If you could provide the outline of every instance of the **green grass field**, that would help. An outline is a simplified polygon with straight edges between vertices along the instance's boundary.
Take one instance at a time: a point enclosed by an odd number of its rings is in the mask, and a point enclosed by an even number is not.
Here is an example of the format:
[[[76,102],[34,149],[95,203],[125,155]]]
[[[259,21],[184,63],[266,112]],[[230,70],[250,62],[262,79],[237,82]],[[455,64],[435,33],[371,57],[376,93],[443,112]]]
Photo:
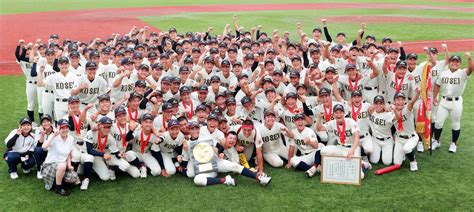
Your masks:
[[[471,79],[465,91],[462,131],[457,154],[449,154],[447,150],[451,139],[451,134],[449,120],[445,125],[442,138],[443,144],[440,150],[435,151],[431,156],[427,152],[417,155],[419,171],[411,174],[407,163],[403,165],[402,170],[382,176],[377,176],[372,173],[367,174],[362,186],[353,186],[326,184],[319,183],[319,177],[308,179],[302,173],[291,170],[266,168],[266,172],[273,177],[272,185],[262,187],[253,181],[237,176],[237,187],[215,186],[202,188],[194,186],[192,180],[178,175],[170,178],[158,177],[149,177],[145,179],[132,179],[125,175],[119,176],[116,181],[102,182],[97,178],[92,179],[88,192],[82,192],[76,187],[70,197],[62,198],[52,192],[45,191],[43,181],[37,180],[34,171],[28,175],[20,174],[20,178],[14,181],[10,180],[5,162],[0,162],[0,211],[29,211],[62,210],[87,211],[95,210],[118,211],[160,210],[173,211],[183,210],[246,211],[349,210],[437,210],[474,211],[474,169],[472,158],[474,151],[473,133],[474,124],[471,120],[474,116],[474,86]],[[309,23],[316,21],[319,26],[319,18],[340,15],[375,15],[408,16],[435,18],[472,19],[472,14],[460,12],[427,10],[414,13],[406,10],[351,10],[294,11],[221,13],[192,13],[158,17],[141,17],[141,19],[158,28],[165,29],[174,26],[183,31],[204,30],[210,25],[214,26],[215,32],[220,33],[224,25],[231,22],[231,16],[236,13],[239,17],[239,24],[248,28],[261,24],[268,33],[274,29],[295,33],[295,22],[303,21],[304,30],[309,34],[312,27]],[[206,0],[198,3],[194,1],[134,1],[133,6],[130,2],[106,0],[98,2],[80,0],[73,3],[54,0],[47,0],[32,4],[25,0],[2,0],[0,4],[0,14],[8,14],[41,11],[94,8],[169,5],[216,4],[223,2],[212,0]],[[442,39],[473,38],[474,27],[465,25],[398,24],[369,24],[367,31],[379,37],[390,34],[393,39],[406,41]],[[25,82],[23,76],[0,76],[1,99],[0,104],[0,138],[4,139],[11,130],[17,127],[18,120],[26,115]],[[348,32],[356,32],[359,26],[355,24],[343,23],[329,23],[332,35],[342,30],[348,33],[348,40],[355,37]],[[417,1],[416,4],[442,5],[472,7],[473,4]],[[393,0],[387,2],[402,3],[411,3],[407,0]],[[359,2],[379,2],[372,0],[359,0]],[[307,0],[298,0],[292,2],[315,2]],[[257,3],[245,0],[238,3]],[[4,145],[0,145],[0,152],[4,152]],[[277,4],[289,1],[279,0]],[[420,56],[420,61],[424,60],[425,56]],[[373,169],[382,168],[377,165]]]

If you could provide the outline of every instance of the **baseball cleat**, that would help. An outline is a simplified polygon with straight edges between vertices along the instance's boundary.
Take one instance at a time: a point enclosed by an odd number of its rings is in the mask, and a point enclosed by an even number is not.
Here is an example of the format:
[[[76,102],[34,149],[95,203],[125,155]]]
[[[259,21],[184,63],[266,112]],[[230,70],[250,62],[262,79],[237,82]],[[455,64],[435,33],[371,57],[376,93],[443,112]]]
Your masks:
[[[313,166],[305,172],[305,174],[308,178],[312,178],[315,174],[317,172],[317,168],[314,166]]]
[[[13,180],[18,178],[19,177],[17,173],[18,172],[14,172],[10,173],[11,180],[12,178]]]
[[[43,177],[41,171],[37,171],[37,179],[43,179]]]
[[[411,161],[410,164],[410,171],[413,171],[411,172],[416,171],[418,170],[417,163],[416,161]]]
[[[233,186],[237,185],[235,183],[235,180],[229,175],[228,174],[225,178],[225,180],[223,184]]]
[[[29,169],[24,169],[22,170],[24,174],[26,174],[30,173],[31,170]]]
[[[81,186],[80,185],[80,190],[85,191],[88,189],[89,181],[89,179],[87,178],[83,180]]]
[[[66,196],[70,195],[70,192],[63,188],[59,189],[56,189],[56,194],[58,194],[62,196]]]
[[[265,175],[260,175],[259,180],[260,184],[264,186],[270,184],[272,178]]]
[[[109,170],[110,180],[116,180],[116,178],[115,171],[111,170]]]
[[[449,148],[449,152],[454,153],[457,151],[457,145],[455,143],[451,143],[451,144]]]
[[[424,147],[422,142],[420,140],[417,145],[417,151],[420,152],[424,152]]]
[[[431,145],[432,150],[437,150],[435,149],[439,148],[440,145],[439,145],[438,141],[433,139]]]
[[[372,166],[370,162],[367,162],[363,161],[363,167],[368,170],[371,170],[372,168]]]
[[[146,178],[147,176],[147,170],[146,166],[142,166],[141,168],[140,166],[140,177],[142,178]]]

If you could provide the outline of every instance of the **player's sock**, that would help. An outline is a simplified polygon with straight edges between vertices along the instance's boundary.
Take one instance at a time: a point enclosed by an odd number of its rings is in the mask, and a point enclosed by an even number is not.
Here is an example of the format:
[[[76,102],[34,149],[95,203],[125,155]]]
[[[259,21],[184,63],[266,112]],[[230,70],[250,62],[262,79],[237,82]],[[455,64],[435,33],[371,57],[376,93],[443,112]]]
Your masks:
[[[61,191],[61,190],[63,186],[61,185],[56,185],[55,189],[57,190],[55,191]]]
[[[211,185],[222,184],[225,182],[225,178],[214,178],[208,177],[207,180],[207,185]]]
[[[112,171],[117,172],[121,171],[118,166],[109,166],[109,167]]]
[[[316,151],[315,155],[314,164],[321,164],[321,157],[320,150],[319,150],[317,151]]]
[[[43,116],[43,113],[38,113],[39,117],[39,119],[40,121]]]
[[[84,178],[89,178],[92,172],[92,168],[93,164],[92,162],[84,162],[83,167],[84,165]]]
[[[442,129],[443,128],[440,129],[434,128],[434,136],[435,140],[439,141],[440,137],[441,137]]]
[[[257,176],[254,172],[253,172],[250,170],[246,168],[244,168],[241,173],[241,175],[254,179],[257,179],[258,181]]]
[[[411,161],[415,161],[415,151],[411,151],[411,152],[406,154],[406,157]]]
[[[430,133],[430,137],[433,137],[434,135],[435,123],[433,123],[435,122],[431,123],[430,129],[431,129]]]
[[[459,138],[460,134],[460,130],[452,130],[452,142],[456,144]]]
[[[130,162],[130,164],[138,168],[140,168],[142,165],[138,159],[137,157],[136,159]]]
[[[296,165],[296,169],[303,171],[306,171],[312,167],[310,166],[304,162],[299,162],[297,166]]]
[[[33,122],[35,121],[34,118],[34,111],[31,111],[27,110],[27,114],[29,119]]]

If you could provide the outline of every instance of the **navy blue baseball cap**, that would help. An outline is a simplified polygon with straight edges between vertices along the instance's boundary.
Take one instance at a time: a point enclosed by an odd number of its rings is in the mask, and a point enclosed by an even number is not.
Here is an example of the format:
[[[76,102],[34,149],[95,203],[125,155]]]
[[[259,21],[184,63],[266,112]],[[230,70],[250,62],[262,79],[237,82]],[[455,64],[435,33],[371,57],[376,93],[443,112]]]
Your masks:
[[[378,95],[374,97],[374,102],[373,100],[374,103],[379,102],[385,103],[385,100],[383,96],[382,95]]]
[[[69,104],[75,102],[80,102],[80,98],[77,96],[71,96],[68,98],[68,102]]]
[[[20,119],[19,124],[22,125],[27,123],[30,124],[32,123],[30,119],[25,117],[25,118]]]
[[[85,69],[97,69],[98,67],[96,63],[92,61],[89,61],[87,62],[85,67],[87,68]]]
[[[99,121],[99,124],[106,125],[112,125],[113,121],[112,123],[112,119],[106,116],[102,117]]]
[[[174,119],[170,119],[172,120],[168,121],[168,125],[167,128],[170,128],[179,126],[179,124],[178,120]]]
[[[330,95],[331,94],[331,90],[327,88],[322,87],[324,88],[321,88],[319,92],[319,96]]]
[[[69,121],[65,119],[60,119],[57,123],[57,124],[59,128],[64,127],[69,127]]]
[[[122,65],[129,64],[133,64],[134,63],[133,60],[130,59],[132,58],[126,57],[122,59],[121,64]]]
[[[169,102],[164,102],[162,105],[162,111],[165,111],[173,108],[173,105]]]
[[[154,116],[153,115],[149,113],[146,113],[142,115],[142,120],[141,118],[142,122],[146,120],[152,120],[153,121],[154,120]]]
[[[115,116],[116,117],[121,114],[127,114],[126,108],[124,106],[120,106],[118,107],[114,110]]]
[[[334,112],[338,110],[340,110],[344,112],[344,106],[340,104],[336,104],[333,108],[333,110]]]

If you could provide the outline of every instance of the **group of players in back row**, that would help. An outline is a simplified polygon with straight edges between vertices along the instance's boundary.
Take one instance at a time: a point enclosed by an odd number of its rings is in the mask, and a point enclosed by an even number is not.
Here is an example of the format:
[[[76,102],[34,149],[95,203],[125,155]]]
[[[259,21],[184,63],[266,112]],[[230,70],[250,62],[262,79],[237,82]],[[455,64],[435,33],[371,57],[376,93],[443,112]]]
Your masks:
[[[408,157],[411,172],[418,170],[414,148],[423,151],[421,140],[414,127],[419,113],[421,85],[427,83],[431,85],[430,95],[434,97],[433,120],[434,137],[432,150],[440,146],[439,140],[444,121],[449,114],[452,120],[453,136],[449,152],[456,152],[456,143],[459,137],[463,92],[474,65],[469,53],[464,54],[468,62],[468,69],[461,69],[461,56],[448,56],[447,45],[441,45],[446,58],[438,61],[438,49],[432,47],[425,50],[431,69],[430,82],[426,82],[422,73],[425,61],[419,61],[415,53],[405,54],[401,41],[396,44],[387,36],[379,45],[373,35],[364,36],[366,24],[362,24],[355,41],[348,44],[344,33],[338,33],[336,39],[332,40],[325,20],[323,29],[315,27],[310,38],[301,30],[301,23],[296,24],[300,41],[290,41],[289,32],[268,34],[262,31],[260,26],[244,32],[233,16],[235,36],[228,23],[221,35],[211,35],[212,27],[204,32],[179,34],[174,27],[167,32],[150,33],[147,27],[140,29],[135,27],[126,35],[113,34],[106,40],[95,39],[88,44],[65,39],[61,43],[58,35],[52,34],[46,44],[40,40],[27,44],[21,39],[15,53],[18,62],[26,77],[27,110],[28,118],[21,119],[18,128],[11,131],[5,141],[7,150],[4,156],[12,179],[18,178],[17,167],[19,163],[26,174],[36,165],[38,178],[45,180],[45,188],[50,190],[54,187],[58,194],[69,195],[63,183],[80,185],[81,190],[87,190],[91,175],[94,171],[101,180],[115,180],[117,171],[127,173],[134,178],[162,175],[166,177],[179,173],[194,179],[195,184],[202,186],[218,184],[236,185],[231,175],[218,179],[217,173],[234,172],[256,180],[264,186],[272,180],[264,172],[264,160],[272,167],[296,168],[312,178],[320,169],[321,155],[362,157],[363,171],[381,160],[384,165],[400,164]],[[216,173],[195,173],[191,164],[192,153],[188,148],[195,142],[212,138],[218,160]],[[39,126],[35,123],[34,107],[38,99]]]

